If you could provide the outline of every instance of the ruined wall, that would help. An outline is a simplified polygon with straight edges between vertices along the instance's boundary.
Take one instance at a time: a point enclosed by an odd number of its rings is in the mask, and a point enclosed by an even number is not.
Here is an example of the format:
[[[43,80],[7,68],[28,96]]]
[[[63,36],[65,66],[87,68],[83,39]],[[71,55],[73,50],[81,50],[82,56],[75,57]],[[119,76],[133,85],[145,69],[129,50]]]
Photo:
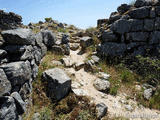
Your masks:
[[[15,120],[20,119],[21,115],[26,111],[26,106],[32,103],[31,97],[30,94],[32,91],[32,81],[34,81],[38,73],[38,64],[39,66],[41,60],[46,53],[48,48],[54,44],[56,39],[54,34],[51,32],[47,30],[43,30],[39,33],[35,34],[34,35],[30,29],[24,29],[20,28],[18,29],[17,29],[2,31],[2,35],[4,42],[2,46],[0,46],[0,119],[4,120],[7,119],[13,119]]]
[[[100,46],[98,48],[99,53],[104,56],[117,56],[134,55],[132,56],[151,54],[149,55],[159,56],[160,44],[160,2],[156,0],[137,0],[134,5],[131,5],[123,4],[117,8],[117,12],[115,12],[111,13],[110,17],[107,23],[103,24],[100,26],[104,26],[100,28],[101,34],[101,38],[102,42]]]
[[[21,25],[22,19],[22,17],[12,12],[7,13],[2,10],[0,10],[0,28],[1,30],[12,29],[16,28]]]

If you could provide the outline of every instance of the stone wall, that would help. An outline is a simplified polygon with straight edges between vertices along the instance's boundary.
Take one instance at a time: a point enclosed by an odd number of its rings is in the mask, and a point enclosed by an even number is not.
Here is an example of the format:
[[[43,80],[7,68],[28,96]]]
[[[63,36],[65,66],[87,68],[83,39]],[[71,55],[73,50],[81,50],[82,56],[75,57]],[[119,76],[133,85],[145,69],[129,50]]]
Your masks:
[[[16,120],[21,118],[21,116],[26,110],[26,106],[30,104],[31,100],[30,94],[32,90],[32,81],[34,81],[38,73],[38,64],[39,66],[41,60],[46,53],[48,48],[54,44],[56,39],[55,34],[54,35],[51,31],[45,30],[44,30],[39,33],[35,34],[34,35],[30,29],[24,29],[20,28],[18,29],[8,30],[4,31],[1,33],[4,40],[3,44],[0,48],[0,120],[5,120],[12,119]]]
[[[160,44],[160,2],[157,0],[138,0],[133,4],[135,5],[131,5],[123,4],[117,8],[117,12],[115,12],[111,13],[110,17],[106,24],[98,25],[100,26],[104,26],[100,28],[101,36],[101,45],[98,46],[98,51],[101,55],[106,56],[120,56],[133,55],[133,56],[140,55],[144,55],[148,54],[150,55],[159,56]]]
[[[21,25],[22,19],[22,17],[12,12],[7,13],[2,10],[0,10],[0,28],[1,30],[12,29],[16,28]]]

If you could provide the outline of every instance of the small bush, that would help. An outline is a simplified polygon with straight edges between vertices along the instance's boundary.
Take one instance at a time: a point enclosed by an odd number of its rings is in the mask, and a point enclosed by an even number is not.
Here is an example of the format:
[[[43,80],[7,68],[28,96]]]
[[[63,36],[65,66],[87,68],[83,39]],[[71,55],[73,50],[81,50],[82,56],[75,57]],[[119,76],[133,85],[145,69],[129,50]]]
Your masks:
[[[52,18],[50,16],[49,18],[45,18],[45,21],[48,22],[52,21]]]

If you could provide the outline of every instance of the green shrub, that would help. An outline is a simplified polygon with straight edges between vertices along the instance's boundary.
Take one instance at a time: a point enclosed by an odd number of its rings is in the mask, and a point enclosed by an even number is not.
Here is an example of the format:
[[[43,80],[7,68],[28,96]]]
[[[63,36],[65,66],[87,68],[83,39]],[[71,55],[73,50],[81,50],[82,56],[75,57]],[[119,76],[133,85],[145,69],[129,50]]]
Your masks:
[[[45,18],[45,21],[48,22],[52,21],[52,18],[50,16],[49,18]]]

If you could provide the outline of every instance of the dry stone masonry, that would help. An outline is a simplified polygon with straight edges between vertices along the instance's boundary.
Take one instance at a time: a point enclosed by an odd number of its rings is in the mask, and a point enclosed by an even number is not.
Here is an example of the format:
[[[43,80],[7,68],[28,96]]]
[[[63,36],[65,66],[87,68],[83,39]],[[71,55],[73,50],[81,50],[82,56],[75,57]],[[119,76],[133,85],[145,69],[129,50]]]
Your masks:
[[[102,42],[100,46],[99,44],[98,50],[100,54],[104,56],[117,56],[134,55],[132,56],[140,55],[144,55],[149,54],[154,56],[154,55],[158,56],[159,55],[160,45],[160,1],[158,0],[137,0],[134,5],[131,5],[123,4],[117,8],[117,12],[115,12],[111,13],[110,18],[106,20],[98,20],[98,25],[100,28],[101,34],[101,38]]]
[[[0,119],[7,120],[12,119],[16,120],[21,118],[21,116],[26,110],[26,106],[30,104],[32,102],[30,94],[32,90],[32,81],[34,81],[38,73],[38,64],[39,66],[41,60],[44,56],[46,53],[48,48],[55,44],[56,38],[55,34],[50,31],[46,30],[42,30],[40,33],[34,34],[30,29],[16,28],[18,29],[6,30],[1,32],[4,42],[2,46],[0,46],[0,87]]]
[[[12,29],[16,28],[21,25],[22,19],[22,17],[12,12],[7,13],[2,10],[0,10],[0,28],[1,30]]]

